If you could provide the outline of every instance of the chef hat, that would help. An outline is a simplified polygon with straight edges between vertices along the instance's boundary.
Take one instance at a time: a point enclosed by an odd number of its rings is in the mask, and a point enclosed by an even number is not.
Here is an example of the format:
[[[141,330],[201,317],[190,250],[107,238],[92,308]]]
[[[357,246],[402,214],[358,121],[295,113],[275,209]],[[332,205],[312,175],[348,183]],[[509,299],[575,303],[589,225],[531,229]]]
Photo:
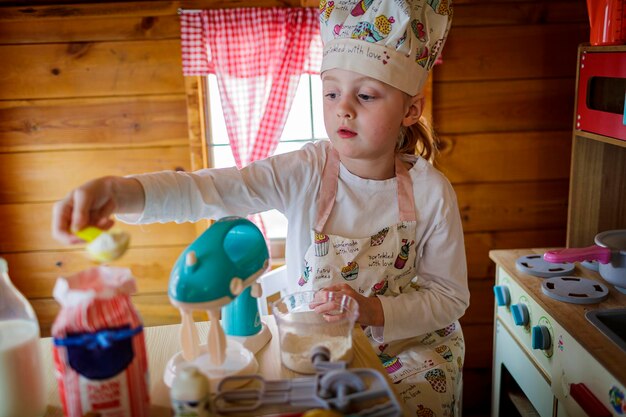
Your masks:
[[[412,96],[420,92],[434,63],[441,52],[451,24],[452,10],[449,0],[320,0],[320,19],[321,33],[324,47],[321,71],[337,68],[353,71],[376,79],[399,89]]]

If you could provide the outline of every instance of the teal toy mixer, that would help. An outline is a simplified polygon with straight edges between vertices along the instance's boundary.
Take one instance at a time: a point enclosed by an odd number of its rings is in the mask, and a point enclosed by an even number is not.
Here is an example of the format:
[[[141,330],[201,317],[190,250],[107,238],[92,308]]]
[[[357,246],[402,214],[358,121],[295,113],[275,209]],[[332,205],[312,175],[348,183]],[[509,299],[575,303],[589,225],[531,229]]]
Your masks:
[[[255,373],[258,367],[254,354],[270,340],[272,334],[260,319],[256,298],[261,295],[261,287],[256,281],[268,268],[269,255],[264,236],[252,222],[240,217],[225,217],[212,224],[208,229],[183,251],[177,260],[171,272],[168,291],[170,302],[181,311],[182,322],[180,335],[182,351],[173,356],[166,366],[164,377],[165,384],[170,386],[178,368],[192,364],[208,377],[213,388],[225,376]],[[207,311],[210,319],[210,325],[206,344],[201,344],[192,315],[193,311]]]

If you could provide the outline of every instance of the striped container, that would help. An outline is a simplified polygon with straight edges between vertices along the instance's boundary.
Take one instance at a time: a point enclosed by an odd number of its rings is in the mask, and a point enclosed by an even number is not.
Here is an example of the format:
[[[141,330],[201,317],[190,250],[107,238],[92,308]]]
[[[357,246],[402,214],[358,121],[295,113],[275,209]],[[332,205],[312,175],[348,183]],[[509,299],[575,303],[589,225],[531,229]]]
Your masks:
[[[54,290],[54,297],[62,306],[52,328],[54,359],[59,392],[65,416],[76,417],[93,414],[102,417],[143,417],[149,415],[149,404],[148,367],[142,323],[141,319],[131,302],[130,295],[136,291],[135,281],[128,269],[100,266],[83,271],[67,278],[58,278]]]

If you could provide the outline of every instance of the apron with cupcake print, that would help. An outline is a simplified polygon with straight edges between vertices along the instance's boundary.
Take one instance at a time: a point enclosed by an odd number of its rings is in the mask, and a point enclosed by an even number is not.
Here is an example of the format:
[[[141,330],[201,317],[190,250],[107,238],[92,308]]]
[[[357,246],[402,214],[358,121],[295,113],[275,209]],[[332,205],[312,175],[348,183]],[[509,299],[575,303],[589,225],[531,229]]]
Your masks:
[[[373,235],[360,238],[349,238],[323,233],[324,226],[332,210],[337,190],[340,160],[334,148],[330,153],[324,169],[319,193],[316,225],[312,232],[313,242],[305,254],[305,266],[298,283],[302,290],[315,290],[342,283],[347,283],[361,294],[374,297],[378,295],[393,296],[412,291],[419,291],[419,281],[416,277],[416,252],[414,248],[416,232],[416,216],[412,185],[408,171],[400,160],[396,159],[396,175],[398,186],[399,223],[384,228]],[[395,389],[405,408],[405,415],[424,417],[451,417],[460,415],[461,376],[464,354],[464,340],[458,321],[442,329],[415,337],[381,344],[372,339],[370,327],[364,330],[394,385]]]

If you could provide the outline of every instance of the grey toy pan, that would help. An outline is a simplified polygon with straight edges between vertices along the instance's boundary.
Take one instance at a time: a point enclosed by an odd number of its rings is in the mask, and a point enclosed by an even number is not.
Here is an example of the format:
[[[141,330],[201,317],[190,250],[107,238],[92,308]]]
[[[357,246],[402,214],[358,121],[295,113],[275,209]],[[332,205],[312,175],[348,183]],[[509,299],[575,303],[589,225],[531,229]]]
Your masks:
[[[614,285],[617,290],[626,294],[626,229],[611,230],[600,233],[595,236],[594,240],[596,244],[585,248],[571,248],[548,251],[544,254],[544,259],[549,262],[561,263],[564,262],[587,261],[598,261],[598,269],[601,276],[608,282]]]

